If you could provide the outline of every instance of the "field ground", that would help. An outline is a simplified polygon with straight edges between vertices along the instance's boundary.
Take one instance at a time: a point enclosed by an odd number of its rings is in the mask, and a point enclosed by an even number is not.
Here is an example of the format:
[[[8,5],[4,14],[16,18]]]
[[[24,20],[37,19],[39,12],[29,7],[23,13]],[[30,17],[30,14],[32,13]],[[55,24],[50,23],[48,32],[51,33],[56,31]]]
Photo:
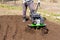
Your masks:
[[[28,26],[26,25],[32,22],[30,20],[25,23],[22,22],[22,16],[18,15],[6,15],[4,16],[0,16],[0,40],[60,40],[60,25],[57,24],[53,22],[51,22],[47,20],[45,22],[47,25],[48,30],[49,28],[49,33],[46,35],[42,36],[40,31],[39,30],[33,31],[35,30],[31,31],[26,31],[25,28],[26,27]]]

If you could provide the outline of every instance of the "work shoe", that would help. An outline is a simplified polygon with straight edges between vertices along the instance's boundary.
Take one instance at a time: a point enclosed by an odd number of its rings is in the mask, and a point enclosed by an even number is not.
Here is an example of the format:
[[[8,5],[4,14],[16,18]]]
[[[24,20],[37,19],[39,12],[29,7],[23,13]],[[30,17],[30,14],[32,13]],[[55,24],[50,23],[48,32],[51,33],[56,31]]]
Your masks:
[[[26,22],[28,19],[29,18],[23,17],[23,22]]]
[[[26,19],[23,19],[23,22],[26,22]]]

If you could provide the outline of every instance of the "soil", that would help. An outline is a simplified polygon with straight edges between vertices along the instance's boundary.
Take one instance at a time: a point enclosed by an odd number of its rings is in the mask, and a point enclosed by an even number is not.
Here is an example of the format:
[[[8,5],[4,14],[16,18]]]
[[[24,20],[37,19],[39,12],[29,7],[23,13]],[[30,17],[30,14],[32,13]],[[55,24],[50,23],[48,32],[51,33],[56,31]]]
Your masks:
[[[29,27],[26,25],[31,23],[31,21],[29,20],[26,22],[25,23],[21,21],[23,20],[21,15],[2,15],[4,16],[0,16],[0,40],[60,40],[60,25],[50,21],[46,20],[45,22],[47,25],[47,27],[49,30],[48,34],[42,35],[41,36],[41,31],[39,30],[32,30],[28,31],[27,32],[26,27]]]

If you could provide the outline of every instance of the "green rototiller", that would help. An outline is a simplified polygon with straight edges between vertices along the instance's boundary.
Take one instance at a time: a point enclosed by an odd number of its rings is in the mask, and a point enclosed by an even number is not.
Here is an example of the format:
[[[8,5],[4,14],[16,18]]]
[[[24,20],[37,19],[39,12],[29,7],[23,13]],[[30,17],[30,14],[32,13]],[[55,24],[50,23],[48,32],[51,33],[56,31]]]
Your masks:
[[[39,6],[38,4],[35,11],[34,9],[30,15],[30,18],[32,22],[31,24],[28,24],[28,28],[33,29],[33,28],[36,29],[42,29],[42,32],[47,34],[48,32],[48,27],[47,29],[45,22],[44,24],[45,18],[41,16],[41,15],[37,13],[38,7]]]

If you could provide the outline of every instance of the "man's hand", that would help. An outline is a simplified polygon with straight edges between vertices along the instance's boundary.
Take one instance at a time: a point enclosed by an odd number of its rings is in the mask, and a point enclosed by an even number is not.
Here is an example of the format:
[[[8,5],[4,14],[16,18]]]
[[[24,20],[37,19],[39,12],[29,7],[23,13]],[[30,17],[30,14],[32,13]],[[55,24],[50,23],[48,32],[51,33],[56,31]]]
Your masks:
[[[40,0],[38,0],[38,4],[40,7]]]
[[[38,2],[39,7],[40,6],[40,2]]]
[[[23,0],[23,3],[27,3],[25,2],[27,1]]]

